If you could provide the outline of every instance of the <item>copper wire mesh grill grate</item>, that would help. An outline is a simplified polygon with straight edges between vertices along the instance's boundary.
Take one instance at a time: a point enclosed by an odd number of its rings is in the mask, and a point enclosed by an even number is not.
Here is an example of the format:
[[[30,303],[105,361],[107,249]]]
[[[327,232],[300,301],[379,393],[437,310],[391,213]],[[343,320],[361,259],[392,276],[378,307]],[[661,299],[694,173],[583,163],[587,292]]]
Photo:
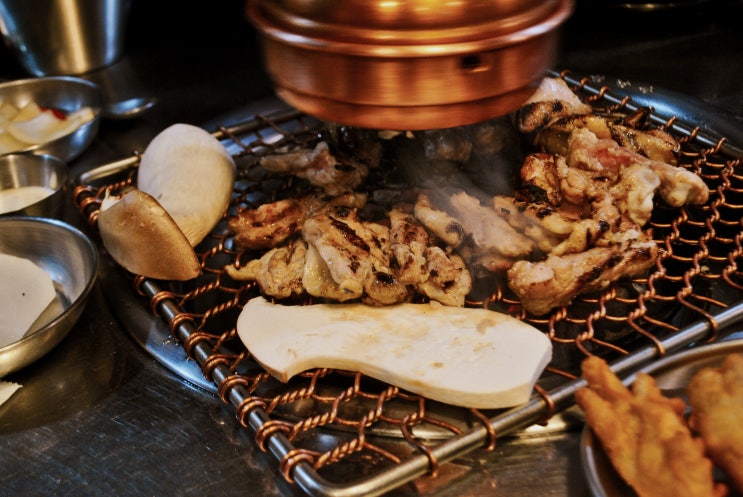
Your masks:
[[[171,331],[216,387],[224,401],[234,405],[238,422],[254,431],[258,447],[274,454],[284,477],[314,494],[331,494],[340,487],[349,495],[379,495],[424,473],[437,474],[440,463],[474,449],[495,447],[496,437],[545,419],[570,404],[573,391],[581,385],[577,377],[580,360],[591,352],[611,359],[636,357],[639,363],[664,354],[670,343],[675,347],[713,338],[741,296],[743,277],[738,267],[742,260],[743,172],[740,159],[726,153],[726,139],[712,140],[673,118],[655,124],[676,134],[683,145],[680,163],[705,179],[712,193],[707,205],[678,209],[656,206],[650,225],[661,251],[654,269],[646,277],[613,285],[605,291],[580,297],[570,305],[539,318],[524,313],[505,285],[489,280],[486,292],[469,297],[468,304],[509,313],[545,331],[554,343],[554,358],[539,383],[531,403],[511,411],[487,412],[441,405],[355,373],[323,369],[306,372],[284,385],[275,381],[253,361],[236,336],[235,323],[243,303],[259,293],[255,284],[233,281],[223,270],[227,264],[240,264],[256,255],[235,248],[224,219],[198,248],[204,276],[188,283],[156,282],[132,275],[132,288]],[[240,171],[228,215],[241,206],[254,206],[297,193],[302,184],[269,174],[257,165],[258,158],[283,146],[312,144],[317,141],[320,122],[291,110],[214,132],[234,154]],[[98,208],[106,188],[120,189],[134,182],[137,156],[113,166],[103,166],[95,184],[83,184],[75,189],[74,202],[95,229]],[[633,109],[631,100],[612,98],[605,88],[592,87],[590,80],[568,80],[597,111],[615,113]]]

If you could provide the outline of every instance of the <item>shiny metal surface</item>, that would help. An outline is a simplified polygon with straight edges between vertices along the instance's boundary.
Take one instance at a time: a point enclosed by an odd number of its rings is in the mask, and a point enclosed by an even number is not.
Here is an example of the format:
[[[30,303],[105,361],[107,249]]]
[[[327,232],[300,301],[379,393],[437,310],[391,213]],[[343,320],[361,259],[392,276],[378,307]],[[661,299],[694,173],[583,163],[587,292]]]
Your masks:
[[[111,64],[123,54],[125,29],[131,0],[37,0],[33,2],[22,0],[3,0],[0,4],[0,31],[20,62],[30,74],[38,76],[81,74]]]
[[[20,108],[32,101],[42,107],[57,109],[67,112],[72,112],[85,107],[90,107],[95,117],[69,134],[47,143],[28,147],[20,151],[52,155],[66,162],[74,160],[92,143],[99,129],[102,103],[102,97],[99,87],[93,83],[79,78],[63,76],[19,79],[0,84],[0,98]]]
[[[80,77],[99,86],[103,95],[103,101],[102,118],[112,120],[122,120],[135,118],[150,110],[158,102],[154,96],[148,94],[148,90],[144,88],[140,78],[128,57],[124,56],[119,60],[103,68],[80,75]]]
[[[0,253],[29,259],[47,272],[54,283],[57,298],[39,319],[48,322],[40,328],[26,335],[20,340],[0,348],[0,378],[31,364],[54,348],[72,329],[82,313],[89,295],[97,279],[98,261],[98,252],[89,238],[81,232],[63,221],[31,217],[0,217]]]
[[[0,216],[12,216],[19,215],[57,218],[61,216],[66,202],[68,193],[67,184],[69,173],[67,165],[58,158],[48,155],[26,154],[9,154],[0,157],[0,191],[23,187],[36,186],[49,188],[54,191],[51,195],[34,203],[13,211],[5,212],[0,211]]]
[[[249,15],[263,35],[264,61],[280,96],[297,108],[325,120],[375,129],[410,130],[446,128],[483,121],[515,110],[532,92],[544,73],[554,62],[558,42],[557,29],[572,11],[572,0],[555,0],[516,2],[506,0],[443,2],[412,0],[389,2],[372,0],[334,1],[280,1],[254,0],[249,3]]]
[[[138,116],[149,110],[156,104],[156,99],[149,97],[143,97],[132,97],[125,100],[114,101],[106,104],[103,109],[103,116],[108,119],[130,119]]]
[[[208,496],[302,497],[308,494],[283,479],[271,456],[255,446],[253,434],[236,423],[233,410],[215,395],[182,381],[150,356],[131,337],[119,315],[137,315],[126,303],[105,296],[99,283],[73,331],[54,350],[30,366],[4,378],[24,385],[10,401],[0,407],[0,495],[50,496],[65,495],[135,497],[153,495]],[[142,149],[151,137],[174,122],[191,122],[212,129],[216,123],[227,124],[264,111],[253,103],[272,96],[272,86],[259,61],[254,32],[243,16],[244,0],[227,0],[204,9],[203,2],[179,1],[180,22],[164,22],[173,16],[171,3],[134,0],[127,53],[145,91],[158,98],[158,105],[135,121],[105,122],[92,146],[71,165],[74,174]],[[743,6],[736,0],[723,8],[676,17],[653,18],[607,15],[596,2],[579,2],[576,15],[567,21],[555,68],[615,76],[626,80],[643,81],[693,97],[708,109],[723,109],[734,114],[743,114],[742,67],[734,63],[743,51],[743,36],[738,23]],[[537,497],[587,497],[593,494],[585,481],[579,455],[581,420],[573,411],[565,424],[550,421],[547,432],[536,431],[502,439],[492,452],[480,451],[442,466],[438,478],[422,477],[388,495],[396,497]],[[7,54],[0,75],[10,79],[23,75]],[[65,219],[79,226],[81,216],[68,205]],[[743,121],[733,117],[731,126],[743,127]]]

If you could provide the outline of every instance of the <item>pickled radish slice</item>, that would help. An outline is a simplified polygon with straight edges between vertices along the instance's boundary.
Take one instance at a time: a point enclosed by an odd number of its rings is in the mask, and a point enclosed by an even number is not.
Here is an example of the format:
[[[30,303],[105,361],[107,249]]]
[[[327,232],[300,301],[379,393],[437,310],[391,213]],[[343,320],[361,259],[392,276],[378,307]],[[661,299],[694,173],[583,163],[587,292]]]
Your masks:
[[[83,108],[68,115],[64,119],[60,119],[55,111],[49,110],[45,110],[31,118],[26,120],[21,120],[15,119],[8,124],[6,132],[19,141],[32,145],[41,144],[49,142],[67,135],[73,132],[87,122],[93,119],[93,113],[91,109],[87,108]]]
[[[66,113],[58,109],[44,108],[32,101],[19,109],[10,102],[0,100],[0,154],[10,153],[23,150],[32,146],[47,143],[70,134],[88,122],[94,119],[95,115],[91,108],[85,107],[70,113]]]
[[[0,253],[0,347],[10,344],[21,339],[46,308],[55,300],[56,294],[52,280],[46,271],[28,259]]]

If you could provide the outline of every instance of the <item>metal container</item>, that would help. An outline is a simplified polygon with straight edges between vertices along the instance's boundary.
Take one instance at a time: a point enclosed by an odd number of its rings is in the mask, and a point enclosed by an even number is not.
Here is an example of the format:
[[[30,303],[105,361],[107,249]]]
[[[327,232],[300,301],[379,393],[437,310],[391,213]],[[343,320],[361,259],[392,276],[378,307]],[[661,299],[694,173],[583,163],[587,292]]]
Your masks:
[[[28,147],[16,152],[28,152],[51,155],[68,162],[78,157],[93,141],[98,131],[103,103],[103,97],[100,88],[95,84],[80,78],[65,76],[22,79],[0,84],[0,99],[21,108],[32,101],[43,107],[57,109],[68,113],[79,110],[83,107],[90,107],[94,114],[94,119],[84,124],[71,133],[49,142]]]
[[[728,354],[743,354],[743,341],[740,337],[741,333],[737,332],[731,335],[734,339],[726,339],[721,342],[703,345],[667,356],[641,369],[643,373],[651,375],[666,397],[685,398],[685,388],[696,374],[704,368],[720,368]],[[592,495],[596,497],[632,497],[636,495],[618,473],[592,429],[586,425],[583,430],[580,443],[581,464]],[[637,377],[636,373],[622,379],[629,387]]]
[[[479,0],[434,2],[427,0],[403,0],[392,2],[377,0],[249,0],[248,15],[261,33],[266,67],[275,84],[278,95],[297,108],[325,120],[375,129],[407,130],[443,128],[474,123],[511,112],[524,102],[554,60],[558,38],[557,29],[573,10],[573,0]]]
[[[0,252],[30,260],[48,272],[55,286],[57,298],[38,320],[46,323],[38,329],[27,334],[22,339],[0,348],[0,377],[29,365],[53,349],[69,332],[80,316],[97,278],[98,254],[96,247],[88,237],[72,226],[59,220],[33,217],[0,217]],[[0,281],[3,286],[14,282]]]
[[[0,29],[8,45],[24,68],[30,73],[37,76],[82,74],[108,65],[120,58],[124,50],[124,36],[130,8],[130,0],[0,0]]]
[[[4,210],[2,202],[0,202],[0,215],[8,216],[13,215],[36,216],[58,218],[62,215],[67,193],[68,169],[66,164],[53,156],[29,154],[11,154],[0,157],[0,196],[4,191],[26,187],[41,187],[48,188],[52,193],[45,198],[11,211]]]

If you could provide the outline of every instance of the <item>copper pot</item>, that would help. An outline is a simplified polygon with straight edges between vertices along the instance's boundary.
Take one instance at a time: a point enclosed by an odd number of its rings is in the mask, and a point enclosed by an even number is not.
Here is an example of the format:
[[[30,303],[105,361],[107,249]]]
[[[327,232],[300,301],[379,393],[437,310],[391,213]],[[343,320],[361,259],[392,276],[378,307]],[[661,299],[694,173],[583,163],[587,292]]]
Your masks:
[[[266,67],[275,84],[278,95],[298,109],[328,121],[375,129],[408,130],[443,128],[474,123],[513,111],[529,96],[554,59],[557,43],[557,29],[573,10],[573,0],[248,0],[248,15],[261,34]]]

